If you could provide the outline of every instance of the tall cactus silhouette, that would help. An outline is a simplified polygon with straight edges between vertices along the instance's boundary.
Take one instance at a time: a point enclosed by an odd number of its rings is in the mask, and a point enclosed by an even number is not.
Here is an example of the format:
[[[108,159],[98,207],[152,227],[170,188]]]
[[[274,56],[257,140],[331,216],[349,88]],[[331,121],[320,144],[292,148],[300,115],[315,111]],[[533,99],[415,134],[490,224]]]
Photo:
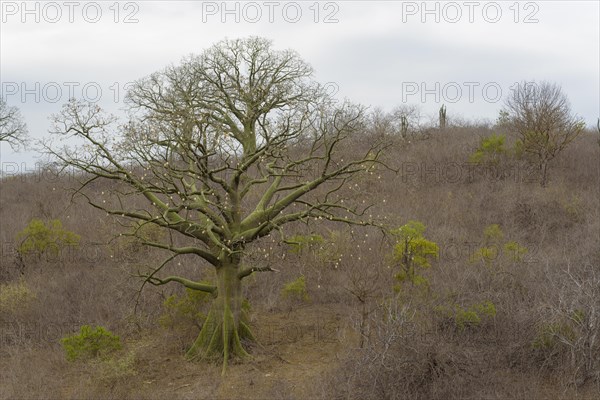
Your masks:
[[[407,138],[408,134],[408,126],[409,128],[408,118],[404,115],[403,114],[400,118],[400,132],[403,139]]]
[[[447,120],[446,119],[446,109],[445,105],[443,105],[440,107],[439,114],[439,126],[440,130],[444,130],[445,129]]]

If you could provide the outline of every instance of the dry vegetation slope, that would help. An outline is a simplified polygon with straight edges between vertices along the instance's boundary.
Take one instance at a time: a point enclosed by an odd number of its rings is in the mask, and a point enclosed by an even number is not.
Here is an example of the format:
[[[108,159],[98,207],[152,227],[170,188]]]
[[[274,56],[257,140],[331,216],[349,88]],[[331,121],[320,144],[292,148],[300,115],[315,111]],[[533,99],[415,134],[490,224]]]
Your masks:
[[[120,228],[79,201],[73,204],[64,189],[75,185],[72,177],[57,179],[50,173],[4,179],[0,184],[1,283],[4,291],[11,285],[25,287],[13,306],[0,309],[0,398],[359,398],[598,398],[600,391],[599,338],[592,340],[599,330],[600,294],[595,282],[600,282],[599,147],[591,133],[585,134],[551,165],[549,186],[541,188],[522,165],[507,168],[509,176],[501,180],[463,166],[482,136],[492,132],[484,127],[454,128],[423,141],[398,142],[389,157],[400,174],[380,170],[361,184],[357,198],[375,202],[374,213],[385,214],[392,225],[398,226],[415,219],[427,226],[426,237],[440,246],[440,257],[423,274],[429,282],[428,291],[407,286],[398,294],[393,291],[395,270],[389,266],[392,244],[375,231],[350,230],[342,227],[298,227],[297,234],[320,233],[340,261],[334,263],[318,248],[294,254],[284,244],[273,251],[287,256],[280,263],[281,273],[252,278],[248,292],[258,344],[251,346],[253,360],[232,365],[224,380],[218,366],[185,362],[182,355],[197,333],[197,326],[182,324],[171,330],[160,326],[164,300],[173,293],[182,294],[177,287],[145,289],[140,298],[136,314],[132,312],[139,283],[128,275],[135,265],[156,260],[157,254],[117,242],[106,243]],[[33,218],[62,220],[64,227],[82,236],[79,248],[54,257],[19,259],[14,252],[16,235]],[[113,363],[67,362],[58,340],[85,324],[102,325],[121,336],[124,346]],[[499,224],[505,237],[530,249],[522,261],[503,263],[499,258],[489,267],[468,259],[483,243],[482,231],[491,224]],[[305,276],[309,300],[281,299],[282,286],[300,276]],[[475,322],[465,312],[489,301],[497,312]],[[349,291],[369,281],[364,307]],[[359,349],[359,334],[362,316],[366,343]],[[193,271],[193,265],[180,265],[181,272]]]

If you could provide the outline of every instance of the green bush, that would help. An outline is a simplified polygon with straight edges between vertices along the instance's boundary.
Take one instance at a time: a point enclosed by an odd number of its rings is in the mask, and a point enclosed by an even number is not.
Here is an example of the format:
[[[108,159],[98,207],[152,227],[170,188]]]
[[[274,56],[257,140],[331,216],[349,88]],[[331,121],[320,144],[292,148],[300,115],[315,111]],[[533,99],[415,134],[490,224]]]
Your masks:
[[[285,298],[300,301],[308,301],[309,297],[306,288],[305,276],[301,276],[296,279],[285,284],[281,292],[282,297]]]
[[[21,312],[27,309],[35,299],[36,295],[30,289],[23,281],[0,284],[0,312],[15,313]]]
[[[22,255],[34,254],[39,257],[43,254],[48,253],[56,255],[64,248],[68,246],[78,246],[80,240],[80,236],[70,231],[64,229],[60,220],[56,219],[45,222],[38,219],[32,219],[28,225],[23,230],[17,234],[16,240],[20,243],[16,250]]]
[[[455,316],[455,320],[456,326],[459,331],[463,331],[466,328],[475,327],[480,325],[481,321],[481,317],[474,310],[470,309],[464,309],[457,307]]]
[[[69,336],[64,338],[60,341],[66,353],[66,357],[69,361],[82,360],[88,360],[93,358],[106,356],[109,353],[121,349],[121,345],[120,338],[101,326],[93,328],[89,325],[85,325],[80,328],[80,333]]]
[[[471,309],[478,313],[481,316],[487,318],[492,318],[496,316],[497,311],[495,306],[493,302],[489,301],[483,301],[485,302],[474,304],[471,308]]]

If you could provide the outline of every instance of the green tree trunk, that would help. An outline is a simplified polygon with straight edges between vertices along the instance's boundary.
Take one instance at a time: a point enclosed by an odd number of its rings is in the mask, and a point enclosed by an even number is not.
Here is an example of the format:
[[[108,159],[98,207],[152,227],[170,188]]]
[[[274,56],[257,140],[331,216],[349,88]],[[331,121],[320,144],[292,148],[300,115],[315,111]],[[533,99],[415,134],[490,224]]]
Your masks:
[[[223,360],[223,374],[225,373],[229,359],[234,357],[245,358],[248,354],[242,344],[242,339],[254,339],[248,325],[248,318],[242,306],[243,298],[241,281],[238,277],[238,264],[224,265],[217,269],[217,281],[218,293],[213,303],[201,330],[196,340],[185,356],[189,359]]]

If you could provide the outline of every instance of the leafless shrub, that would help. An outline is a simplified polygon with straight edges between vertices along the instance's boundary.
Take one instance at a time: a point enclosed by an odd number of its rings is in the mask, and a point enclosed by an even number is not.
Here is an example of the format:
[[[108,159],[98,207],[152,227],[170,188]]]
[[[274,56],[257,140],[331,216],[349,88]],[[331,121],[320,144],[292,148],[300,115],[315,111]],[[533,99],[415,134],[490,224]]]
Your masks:
[[[597,266],[588,264],[578,268],[568,266],[555,275],[549,272],[548,287],[552,296],[544,311],[543,318],[540,322],[538,333],[533,342],[533,346],[536,350],[540,359],[542,368],[559,370],[564,375],[567,384],[573,384],[577,386],[583,386],[590,383],[600,389],[600,270]]]
[[[531,161],[540,171],[540,185],[545,186],[547,182],[548,163],[560,153],[581,134],[585,125],[579,117],[573,115],[566,95],[562,91],[559,85],[546,82],[537,83],[533,82],[522,82],[506,100],[506,105],[502,117],[506,125],[517,134],[524,152],[531,156]]]
[[[342,359],[340,367],[329,383],[327,395],[337,399],[384,399],[441,398],[450,393],[460,393],[460,388],[454,386],[462,380],[461,375],[468,374],[467,352],[458,352],[445,345],[434,337],[426,334],[419,322],[419,314],[412,304],[408,303],[403,304],[395,300],[389,300],[370,315],[371,334],[363,349],[352,349]]]

